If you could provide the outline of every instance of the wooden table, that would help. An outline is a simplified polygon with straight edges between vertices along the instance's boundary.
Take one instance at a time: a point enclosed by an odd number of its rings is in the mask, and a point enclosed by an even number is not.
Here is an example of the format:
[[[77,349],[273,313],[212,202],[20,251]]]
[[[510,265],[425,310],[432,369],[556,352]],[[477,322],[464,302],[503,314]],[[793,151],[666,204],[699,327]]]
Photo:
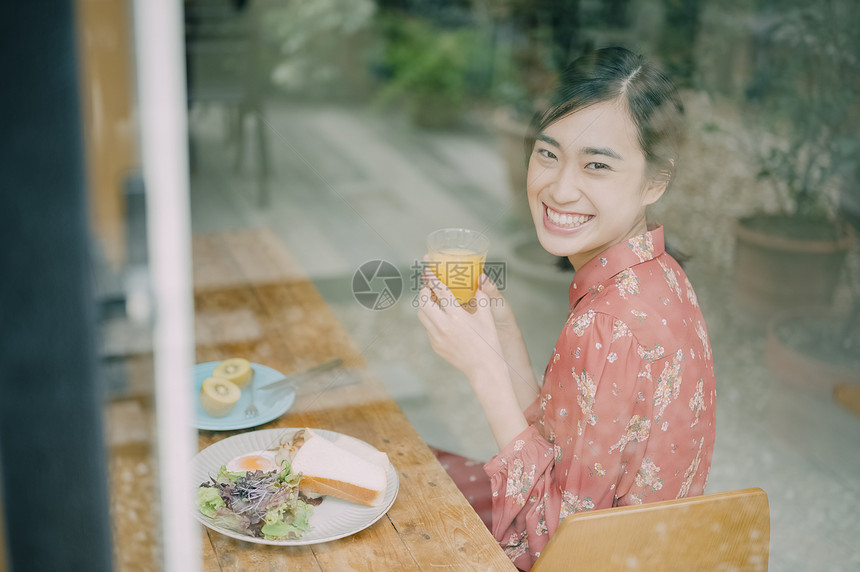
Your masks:
[[[368,371],[362,357],[323,299],[276,237],[264,230],[241,231],[194,236],[195,311],[197,330],[197,363],[241,356],[288,374],[340,357],[359,382],[327,388],[324,384],[300,386],[295,403],[282,417],[251,430],[294,427],[312,427],[340,432],[360,439],[387,453],[400,478],[399,495],[387,515],[370,527],[347,538],[311,546],[289,547],[261,545],[236,540],[203,528],[203,570],[269,570],[332,571],[359,570],[515,570],[512,564],[383,386]],[[199,432],[200,449],[239,432]]]

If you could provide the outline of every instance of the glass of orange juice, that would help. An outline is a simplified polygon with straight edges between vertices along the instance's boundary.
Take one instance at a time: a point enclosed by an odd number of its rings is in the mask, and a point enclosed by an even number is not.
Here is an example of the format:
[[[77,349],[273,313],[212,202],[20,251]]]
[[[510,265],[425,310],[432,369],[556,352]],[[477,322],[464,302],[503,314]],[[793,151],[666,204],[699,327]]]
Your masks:
[[[434,273],[451,291],[461,306],[467,306],[474,296],[478,286],[478,280],[483,270],[489,245],[489,239],[478,231],[462,228],[445,228],[434,231],[427,236],[428,265]]]

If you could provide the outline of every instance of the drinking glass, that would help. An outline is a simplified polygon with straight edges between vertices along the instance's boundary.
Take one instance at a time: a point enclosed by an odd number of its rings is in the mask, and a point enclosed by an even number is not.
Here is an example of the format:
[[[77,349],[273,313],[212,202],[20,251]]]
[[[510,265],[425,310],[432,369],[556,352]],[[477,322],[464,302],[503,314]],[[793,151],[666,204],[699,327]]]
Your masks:
[[[489,245],[489,239],[478,231],[462,228],[444,228],[433,232],[427,236],[427,246],[429,258],[428,265],[434,273],[451,291],[462,307],[468,305],[475,295],[478,285],[478,280],[483,270]]]

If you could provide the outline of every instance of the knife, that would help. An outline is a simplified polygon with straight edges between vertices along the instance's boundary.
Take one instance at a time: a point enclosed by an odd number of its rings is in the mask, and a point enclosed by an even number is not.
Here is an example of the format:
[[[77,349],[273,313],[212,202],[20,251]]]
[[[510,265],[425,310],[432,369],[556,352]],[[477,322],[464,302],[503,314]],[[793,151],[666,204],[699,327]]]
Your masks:
[[[292,385],[302,378],[335,368],[343,364],[343,360],[340,358],[321,364],[304,371],[286,376],[278,380],[258,388],[259,391],[276,389]]]

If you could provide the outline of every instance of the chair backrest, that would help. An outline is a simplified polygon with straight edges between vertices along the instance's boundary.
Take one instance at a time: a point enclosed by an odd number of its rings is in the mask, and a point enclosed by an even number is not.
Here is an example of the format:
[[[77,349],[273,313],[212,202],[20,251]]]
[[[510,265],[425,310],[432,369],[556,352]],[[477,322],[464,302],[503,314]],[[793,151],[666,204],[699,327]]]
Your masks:
[[[187,88],[189,101],[216,102],[241,102],[250,97],[257,97],[260,86],[260,37],[259,14],[257,10],[237,0],[185,0],[184,5]]]
[[[770,515],[767,495],[761,488],[747,489],[658,502],[577,513],[568,516],[561,524],[533,567],[533,572],[592,570],[609,571],[634,570],[638,572],[655,571],[688,571],[703,572],[720,570],[749,571],[767,571],[770,537]]]

